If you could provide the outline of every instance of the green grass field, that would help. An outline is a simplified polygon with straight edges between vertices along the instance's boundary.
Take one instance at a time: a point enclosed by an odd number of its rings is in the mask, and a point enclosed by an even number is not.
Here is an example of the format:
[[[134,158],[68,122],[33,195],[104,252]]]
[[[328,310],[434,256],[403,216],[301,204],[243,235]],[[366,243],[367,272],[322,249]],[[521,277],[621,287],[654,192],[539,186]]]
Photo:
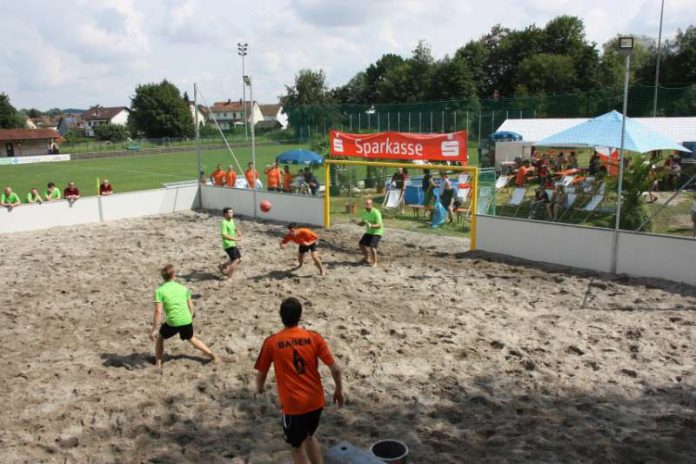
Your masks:
[[[74,181],[80,189],[83,196],[96,195],[96,179],[108,178],[112,184],[115,192],[122,192],[158,188],[164,183],[197,179],[197,163],[195,151],[165,154],[137,154],[121,157],[34,164],[0,166],[0,187],[11,186],[23,199],[32,187],[37,187],[43,193],[48,182],[54,182],[62,190],[69,181]],[[289,149],[307,147],[298,145],[275,145],[256,147],[256,161],[260,173],[265,165],[271,163],[277,155]],[[227,150],[201,151],[203,170],[209,175],[218,163],[223,163],[225,168],[231,163],[238,170]],[[244,169],[251,158],[251,148],[237,148],[234,153]],[[323,169],[315,173],[323,181]],[[290,168],[294,173],[298,167],[294,166]]]

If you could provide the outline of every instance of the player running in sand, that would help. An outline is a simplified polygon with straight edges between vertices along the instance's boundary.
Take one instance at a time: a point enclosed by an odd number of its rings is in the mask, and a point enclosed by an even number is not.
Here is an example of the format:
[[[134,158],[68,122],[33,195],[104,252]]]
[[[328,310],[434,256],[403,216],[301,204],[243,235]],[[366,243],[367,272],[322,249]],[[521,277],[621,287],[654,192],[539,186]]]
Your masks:
[[[365,199],[365,208],[361,215],[361,220],[355,223],[366,227],[366,231],[359,241],[359,245],[363,255],[363,259],[361,262],[365,263],[373,267],[377,265],[378,259],[378,245],[384,233],[384,227],[380,210],[373,207],[373,203],[371,199]]]
[[[282,240],[280,244],[282,249],[290,240],[299,245],[297,260],[298,260],[298,269],[301,268],[304,262],[304,255],[309,251],[314,262],[323,277],[326,273],[325,268],[322,263],[321,259],[316,249],[318,238],[317,234],[308,228],[298,228],[296,224],[292,223],[287,226],[288,232]]]
[[[227,253],[229,260],[219,264],[218,268],[225,277],[230,278],[240,265],[241,259],[241,254],[236,242],[242,239],[242,235],[237,229],[233,217],[234,213],[232,208],[227,207],[223,209],[223,219],[220,227],[223,250]]]
[[[204,353],[214,362],[219,362],[219,357],[215,354],[201,341],[195,337],[192,322],[192,318],[194,313],[190,290],[175,281],[175,270],[173,265],[168,264],[160,271],[165,283],[155,290],[155,305],[153,323],[150,335],[151,340],[156,341],[155,365],[161,369],[164,349],[164,341],[178,333],[182,340],[186,340],[193,346]],[[160,326],[162,309],[166,316],[166,321]]]

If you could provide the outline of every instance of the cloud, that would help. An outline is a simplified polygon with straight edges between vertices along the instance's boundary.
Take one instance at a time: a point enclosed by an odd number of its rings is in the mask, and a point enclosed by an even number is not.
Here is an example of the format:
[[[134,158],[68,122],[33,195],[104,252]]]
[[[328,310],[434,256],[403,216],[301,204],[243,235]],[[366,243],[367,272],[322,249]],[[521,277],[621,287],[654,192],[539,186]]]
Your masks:
[[[601,44],[623,31],[656,37],[659,18],[659,1],[643,0],[632,2],[607,2],[603,0],[490,0],[482,3],[474,0],[355,0],[349,2],[334,0],[268,0],[251,4],[248,0],[65,0],[59,2],[44,0],[23,0],[19,2],[6,1],[0,19],[3,41],[0,52],[0,91],[7,91],[15,104],[26,107],[85,106],[99,102],[105,104],[126,104],[136,85],[168,79],[191,94],[193,81],[199,83],[209,101],[241,98],[241,60],[236,51],[236,42],[249,42],[246,70],[254,79],[254,96],[261,101],[274,102],[301,68],[324,69],[331,86],[341,85],[386,53],[408,56],[421,38],[430,44],[437,59],[488,32],[495,23],[518,29],[534,23],[541,27],[558,14],[579,15],[585,23],[587,39]],[[696,3],[691,0],[669,0],[665,6],[664,37],[672,37],[678,28],[685,29],[696,15]]]

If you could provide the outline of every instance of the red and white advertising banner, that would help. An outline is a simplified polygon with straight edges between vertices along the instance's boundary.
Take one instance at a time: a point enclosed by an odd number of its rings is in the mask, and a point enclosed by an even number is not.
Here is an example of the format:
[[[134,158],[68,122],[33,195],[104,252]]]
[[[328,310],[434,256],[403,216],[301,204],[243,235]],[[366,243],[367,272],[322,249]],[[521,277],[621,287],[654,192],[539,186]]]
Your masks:
[[[330,134],[330,156],[359,157],[369,159],[420,160],[452,161],[467,164],[467,131],[462,131],[440,134],[421,134],[394,132],[385,132],[366,134],[355,134],[332,130]]]

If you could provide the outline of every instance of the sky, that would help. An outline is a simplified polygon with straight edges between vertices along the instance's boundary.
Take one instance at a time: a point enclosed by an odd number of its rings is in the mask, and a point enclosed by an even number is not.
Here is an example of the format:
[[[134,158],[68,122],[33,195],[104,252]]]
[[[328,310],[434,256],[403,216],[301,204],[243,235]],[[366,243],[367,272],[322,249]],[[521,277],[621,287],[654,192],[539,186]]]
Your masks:
[[[393,0],[259,0],[255,1],[219,0],[0,0],[0,91],[8,94],[15,108],[87,108],[96,104],[127,107],[137,85],[168,80],[193,97],[193,84],[197,82],[206,103],[242,97],[242,59],[237,53],[237,42],[249,43],[245,67],[253,82],[254,99],[262,103],[275,103],[300,69],[325,70],[330,88],[343,84],[387,52],[408,57],[420,39],[429,44],[436,59],[453,53],[463,44],[484,34],[495,24],[520,29],[532,24],[542,27],[550,20],[562,14],[578,16],[585,22],[587,39],[600,45],[621,32],[658,38],[660,0]],[[696,0],[665,0],[663,37],[673,38],[677,30],[696,22]]]

